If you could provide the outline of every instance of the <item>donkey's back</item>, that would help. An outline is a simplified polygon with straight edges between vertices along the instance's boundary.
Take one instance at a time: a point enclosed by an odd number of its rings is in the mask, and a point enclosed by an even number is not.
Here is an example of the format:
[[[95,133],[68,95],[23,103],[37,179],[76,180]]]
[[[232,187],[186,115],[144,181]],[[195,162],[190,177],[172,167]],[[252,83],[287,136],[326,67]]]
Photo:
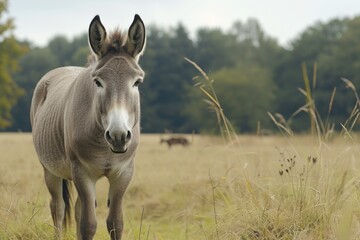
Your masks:
[[[55,174],[64,178],[69,179],[71,178],[67,163],[65,158],[64,139],[64,111],[70,88],[79,73],[84,68],[78,67],[63,67],[52,70],[48,73],[40,80],[35,89],[30,112],[30,116],[32,127],[34,145],[42,165]]]

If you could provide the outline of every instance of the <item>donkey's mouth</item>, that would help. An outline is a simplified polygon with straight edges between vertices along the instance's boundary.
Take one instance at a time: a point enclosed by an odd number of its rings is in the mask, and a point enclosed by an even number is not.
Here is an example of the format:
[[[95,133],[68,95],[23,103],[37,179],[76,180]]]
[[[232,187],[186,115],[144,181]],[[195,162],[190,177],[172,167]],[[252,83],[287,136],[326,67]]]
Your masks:
[[[123,149],[116,149],[116,150],[110,147],[111,151],[116,154],[121,154],[126,153],[128,149],[127,148]]]

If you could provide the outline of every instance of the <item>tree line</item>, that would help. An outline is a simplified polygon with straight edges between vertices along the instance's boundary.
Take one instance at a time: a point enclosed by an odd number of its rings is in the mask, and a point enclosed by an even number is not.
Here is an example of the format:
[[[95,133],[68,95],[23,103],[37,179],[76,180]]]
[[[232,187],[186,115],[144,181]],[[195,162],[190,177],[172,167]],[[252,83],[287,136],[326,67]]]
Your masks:
[[[298,88],[304,88],[303,74],[301,66],[305,62],[309,76],[313,77],[313,64],[317,63],[316,80],[313,93],[319,115],[327,117],[332,92],[336,86],[336,92],[329,120],[340,126],[349,116],[356,101],[356,96],[341,80],[341,76],[351,80],[355,87],[360,85],[360,17],[333,19],[325,23],[319,22],[307,28],[286,47],[281,46],[276,39],[266,34],[257,19],[250,19],[245,22],[237,21],[227,30],[212,28],[199,28],[192,39],[185,25],[179,24],[169,29],[164,29],[155,25],[147,26],[147,46],[140,63],[146,73],[145,81],[140,87],[142,110],[142,132],[217,132],[216,116],[208,108],[199,90],[195,85],[197,81],[192,78],[200,73],[183,58],[186,57],[196,62],[214,80],[213,85],[225,113],[235,128],[240,132],[255,132],[260,124],[263,129],[275,129],[274,125],[266,112],[278,112],[282,114],[292,129],[299,131],[308,131],[310,124],[306,113],[292,114],[307,102]],[[18,47],[8,53],[9,46],[0,32],[0,105],[0,125],[3,131],[31,131],[29,116],[30,103],[35,85],[46,72],[56,67],[72,65],[85,66],[89,52],[86,33],[71,39],[61,36],[54,36],[45,47],[35,47],[29,42],[19,42],[13,37],[9,40]]]

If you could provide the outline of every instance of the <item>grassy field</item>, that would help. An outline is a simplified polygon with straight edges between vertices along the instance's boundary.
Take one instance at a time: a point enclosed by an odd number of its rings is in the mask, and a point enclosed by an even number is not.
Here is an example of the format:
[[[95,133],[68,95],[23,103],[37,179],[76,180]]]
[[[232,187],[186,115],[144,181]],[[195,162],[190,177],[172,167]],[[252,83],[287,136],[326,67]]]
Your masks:
[[[239,144],[227,147],[220,138],[201,136],[186,136],[192,141],[192,145],[186,148],[176,146],[170,149],[165,145],[159,145],[161,135],[143,135],[136,159],[136,173],[124,199],[125,222],[124,239],[132,240],[141,239],[191,240],[208,239],[360,239],[360,150],[357,136],[338,136],[327,142],[321,142],[309,136],[286,137],[280,136],[239,136]],[[35,155],[30,134],[4,133],[0,135],[0,239],[50,239],[53,234],[52,223],[48,205],[49,195],[43,180],[42,168]],[[101,179],[97,185],[97,194],[98,206],[97,210],[98,228],[95,239],[108,239],[105,222],[107,214],[106,202],[108,185],[106,179]],[[68,231],[65,239],[75,239],[74,220],[72,226]]]

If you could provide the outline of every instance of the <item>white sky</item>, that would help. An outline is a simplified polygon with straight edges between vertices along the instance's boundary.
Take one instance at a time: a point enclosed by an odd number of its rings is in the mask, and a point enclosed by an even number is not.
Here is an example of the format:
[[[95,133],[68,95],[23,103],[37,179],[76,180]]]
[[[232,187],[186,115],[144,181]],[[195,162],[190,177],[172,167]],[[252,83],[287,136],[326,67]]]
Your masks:
[[[286,45],[307,27],[320,20],[327,21],[336,17],[352,17],[360,14],[360,0],[240,0],[141,0],[62,0],[58,1],[52,0],[9,0],[9,15],[15,18],[15,34],[18,38],[30,40],[37,45],[44,46],[55,34],[62,34],[71,37],[86,32],[90,22],[95,15],[99,14],[102,21],[107,29],[112,29],[118,26],[127,29],[131,23],[135,13],[139,14],[146,25],[154,23],[161,27],[172,27],[181,21],[192,34],[200,27],[220,27],[225,30],[229,29],[234,21],[238,20],[245,21],[250,17],[257,19],[267,34],[278,39],[282,45]]]

